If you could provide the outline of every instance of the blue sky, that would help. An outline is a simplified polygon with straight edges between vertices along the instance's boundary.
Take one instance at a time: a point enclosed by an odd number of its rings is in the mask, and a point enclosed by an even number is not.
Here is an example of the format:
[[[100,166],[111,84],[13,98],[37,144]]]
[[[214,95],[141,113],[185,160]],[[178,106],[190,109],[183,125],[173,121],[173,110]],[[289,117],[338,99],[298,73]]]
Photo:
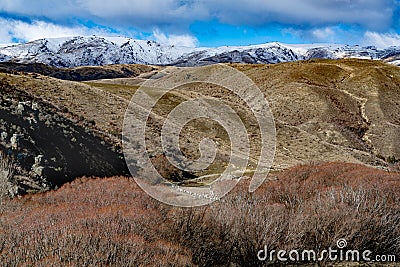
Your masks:
[[[110,1],[98,0],[60,0],[56,1],[40,0],[0,0],[0,43],[23,42],[48,37],[61,37],[77,35],[118,35],[141,39],[152,39],[163,43],[188,46],[213,46],[258,44],[275,41],[287,43],[334,43],[385,46],[400,45],[400,0],[249,0],[245,1],[229,0],[117,0]]]

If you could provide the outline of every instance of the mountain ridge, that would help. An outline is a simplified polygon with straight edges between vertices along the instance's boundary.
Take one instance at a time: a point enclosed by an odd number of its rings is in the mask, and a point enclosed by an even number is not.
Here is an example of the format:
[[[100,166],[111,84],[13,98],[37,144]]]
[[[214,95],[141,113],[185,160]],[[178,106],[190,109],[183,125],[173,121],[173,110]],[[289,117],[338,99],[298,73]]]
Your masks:
[[[270,64],[315,59],[338,59],[351,58],[381,60],[394,65],[400,65],[400,46],[379,49],[373,46],[368,46],[328,44],[310,44],[300,45],[286,44],[275,42],[256,45],[242,46],[225,46],[213,48],[201,47],[193,48],[161,44],[154,41],[138,40],[125,37],[118,37],[76,36],[61,38],[46,38],[20,44],[6,45],[0,45],[0,62],[31,63],[41,63],[56,67],[67,68],[83,66],[101,66],[113,64],[134,64],[188,66],[196,66],[219,63],[233,63]]]

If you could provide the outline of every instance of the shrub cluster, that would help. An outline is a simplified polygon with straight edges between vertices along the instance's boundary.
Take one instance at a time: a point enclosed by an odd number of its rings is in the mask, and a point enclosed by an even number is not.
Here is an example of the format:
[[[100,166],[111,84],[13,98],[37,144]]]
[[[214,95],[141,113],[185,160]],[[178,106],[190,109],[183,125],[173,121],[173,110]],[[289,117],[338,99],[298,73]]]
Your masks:
[[[104,179],[82,178],[64,186],[56,191],[32,195],[6,202],[0,218],[0,262],[6,266],[261,266],[269,263],[257,261],[257,252],[266,246],[270,249],[313,249],[317,251],[335,246],[338,239],[346,238],[349,249],[370,250],[377,254],[387,254],[400,255],[400,189],[400,175],[353,164],[337,163],[301,165],[280,173],[277,180],[267,182],[254,193],[247,192],[247,180],[241,183],[223,199],[211,205],[195,208],[177,208],[164,205],[152,199],[139,189],[132,179],[117,177]]]

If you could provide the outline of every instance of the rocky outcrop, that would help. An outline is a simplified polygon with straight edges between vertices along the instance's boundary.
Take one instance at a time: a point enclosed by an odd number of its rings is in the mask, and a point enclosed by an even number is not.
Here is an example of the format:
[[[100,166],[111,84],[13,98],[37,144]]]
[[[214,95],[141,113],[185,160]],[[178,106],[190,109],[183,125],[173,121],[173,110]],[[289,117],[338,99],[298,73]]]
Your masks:
[[[38,191],[56,187],[81,176],[98,176],[102,177],[116,175],[128,175],[128,171],[119,148],[109,144],[93,132],[91,128],[83,122],[74,121],[64,116],[63,112],[50,104],[44,102],[39,98],[31,96],[2,80],[0,84],[0,148],[6,156],[12,160],[15,168],[15,172],[11,181],[16,190],[17,194],[23,194],[31,190]]]

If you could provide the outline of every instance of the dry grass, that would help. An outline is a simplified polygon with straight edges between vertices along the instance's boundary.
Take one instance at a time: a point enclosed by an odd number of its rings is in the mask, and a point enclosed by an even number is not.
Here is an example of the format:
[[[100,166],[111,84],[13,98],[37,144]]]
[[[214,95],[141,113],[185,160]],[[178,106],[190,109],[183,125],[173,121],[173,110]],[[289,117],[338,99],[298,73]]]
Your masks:
[[[248,75],[264,91],[273,111],[278,127],[278,146],[276,165],[288,166],[310,160],[361,162],[373,165],[382,165],[383,163],[376,159],[376,155],[400,157],[399,144],[399,120],[400,96],[399,92],[400,78],[399,68],[377,61],[347,59],[345,60],[316,60],[270,65],[232,65]]]
[[[400,121],[400,73],[398,67],[388,65],[381,62],[362,60],[312,60],[308,61],[269,65],[250,65],[230,64],[234,67],[248,75],[263,91],[272,109],[277,127],[277,150],[274,168],[281,169],[312,160],[325,161],[341,161],[374,165],[387,165],[378,156],[400,158],[400,141],[399,137]],[[98,129],[115,137],[117,143],[122,130],[123,117],[129,101],[139,85],[153,74],[164,68],[150,69],[139,70],[142,75],[132,78],[102,80],[97,82],[81,83],[63,81],[41,76],[34,78],[30,76],[0,74],[19,88],[61,107],[67,107],[71,113],[88,121],[93,121]],[[218,88],[194,85],[189,85],[182,88],[178,88],[171,93],[170,99],[182,100],[203,95],[219,98],[234,108],[245,121],[246,126],[254,124],[249,112],[238,99]],[[221,154],[226,155],[229,151],[228,141],[225,136],[220,136]],[[209,132],[188,132],[186,139],[195,139]],[[252,155],[256,157],[259,145],[259,138],[250,138],[254,141]],[[183,149],[188,151],[189,156],[196,152],[190,147],[183,144]],[[206,123],[203,128],[212,128],[212,124]],[[172,67],[169,74],[177,74]],[[163,104],[158,106],[163,114]],[[157,128],[159,123],[149,126]]]
[[[84,83],[93,87],[96,87],[107,92],[117,95],[126,99],[130,101],[132,97],[136,91],[139,87],[140,86],[135,86],[119,84],[106,83],[96,82],[86,82]]]
[[[362,250],[368,249],[377,254],[389,254],[400,255],[400,214],[398,206],[400,199],[400,174],[381,171],[354,164],[328,163],[301,165],[280,173],[277,181],[266,183],[253,194],[248,193],[245,182],[241,184],[222,200],[206,207],[186,209],[166,206],[150,198],[130,179],[119,177],[104,179],[80,179],[65,185],[57,191],[34,195],[7,202],[0,219],[0,260],[4,266],[208,266],[260,266],[264,263],[257,261],[257,251],[267,245],[269,249],[324,249],[334,245],[338,238],[345,238],[351,248]]]
[[[353,249],[363,250],[368,249],[377,254],[387,254],[400,255],[400,242],[398,238],[400,234],[400,216],[398,205],[400,198],[400,173],[391,174],[352,164],[329,163],[318,165],[304,165],[295,167],[280,174],[278,181],[267,183],[254,194],[245,193],[246,187],[238,187],[223,200],[205,208],[179,211],[175,226],[182,235],[177,238],[194,252],[194,262],[204,266],[218,265],[223,267],[228,262],[244,266],[259,266],[260,264],[255,257],[257,251],[267,245],[269,250],[313,249],[317,251],[335,246],[335,242],[341,238],[345,238]]]
[[[165,266],[169,261],[176,266],[188,266],[190,262],[188,250],[163,238],[160,233],[165,230],[161,227],[165,221],[159,203],[153,201],[139,190],[135,183],[123,177],[117,177],[108,179],[81,179],[65,186],[58,191],[44,194],[26,197],[9,203],[8,210],[1,216],[0,241],[1,261],[3,266],[139,266]]]

